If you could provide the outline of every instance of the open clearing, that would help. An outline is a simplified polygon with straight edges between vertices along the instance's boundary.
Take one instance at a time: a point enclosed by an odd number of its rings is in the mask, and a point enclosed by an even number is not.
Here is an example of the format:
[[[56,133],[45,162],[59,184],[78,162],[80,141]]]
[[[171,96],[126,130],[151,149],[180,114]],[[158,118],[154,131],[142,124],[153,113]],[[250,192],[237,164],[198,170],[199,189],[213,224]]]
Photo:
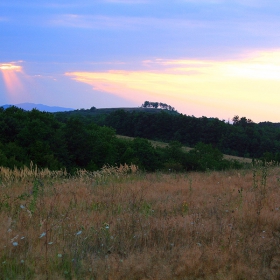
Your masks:
[[[122,166],[118,168],[107,167],[100,172],[90,173],[82,170],[74,177],[60,171],[56,172],[32,170],[27,169],[15,172],[1,168],[0,243],[1,250],[0,271],[1,279],[241,279],[279,279],[280,275],[280,209],[280,167],[255,167],[251,169],[235,171],[175,174],[155,173],[151,174],[136,172],[136,167]]]
[[[224,153],[224,158],[228,160],[236,160],[243,163],[252,163],[252,159],[248,158],[241,157],[229,155],[225,155]],[[155,147],[164,147],[168,146],[168,143],[160,142],[159,141],[147,140]],[[116,136],[119,138],[120,138],[128,140],[132,140],[135,138],[126,136],[118,135]],[[192,148],[185,146],[182,147],[183,151],[187,152],[191,150],[192,150]]]

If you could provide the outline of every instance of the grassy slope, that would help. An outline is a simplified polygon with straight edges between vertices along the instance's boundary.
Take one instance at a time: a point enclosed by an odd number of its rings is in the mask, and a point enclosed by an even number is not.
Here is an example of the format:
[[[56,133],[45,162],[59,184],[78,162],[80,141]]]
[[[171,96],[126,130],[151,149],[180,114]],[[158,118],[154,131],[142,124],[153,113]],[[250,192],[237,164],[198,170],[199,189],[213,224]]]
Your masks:
[[[236,160],[245,163],[251,163],[252,161],[252,159],[228,155],[224,155],[224,158],[230,160]],[[149,140],[154,147],[158,146],[159,147],[165,147],[169,144],[167,143],[157,141]],[[117,137],[122,138],[128,140],[133,140],[133,137],[124,136],[120,135],[117,135]],[[182,149],[187,152],[191,150],[192,148],[184,146],[183,145]]]

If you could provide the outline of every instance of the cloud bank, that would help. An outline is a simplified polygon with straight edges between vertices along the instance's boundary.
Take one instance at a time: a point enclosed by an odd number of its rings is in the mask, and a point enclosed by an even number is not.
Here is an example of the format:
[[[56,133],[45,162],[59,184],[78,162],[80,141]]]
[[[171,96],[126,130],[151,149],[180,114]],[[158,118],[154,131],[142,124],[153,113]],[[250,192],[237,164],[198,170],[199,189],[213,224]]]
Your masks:
[[[143,61],[142,66],[143,70],[111,70],[99,72],[68,72],[65,75],[78,82],[87,84],[92,86],[93,90],[109,93],[141,104],[145,100],[154,100],[167,102],[177,108],[180,112],[196,116],[205,114],[215,116],[226,119],[238,114],[240,115],[249,116],[256,121],[263,121],[263,114],[271,114],[275,120],[278,118],[278,105],[280,102],[279,90],[280,86],[280,50],[273,51],[256,52],[239,59],[218,61],[214,60],[202,60],[188,59],[174,60],[160,59]],[[261,120],[259,116],[260,110],[262,114]],[[257,105],[262,103],[262,107]]]

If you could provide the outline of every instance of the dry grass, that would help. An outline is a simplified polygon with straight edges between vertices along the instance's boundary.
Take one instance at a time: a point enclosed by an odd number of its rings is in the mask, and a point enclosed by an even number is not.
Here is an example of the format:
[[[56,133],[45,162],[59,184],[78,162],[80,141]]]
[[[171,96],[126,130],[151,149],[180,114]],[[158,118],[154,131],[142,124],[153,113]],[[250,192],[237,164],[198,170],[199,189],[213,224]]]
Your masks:
[[[0,246],[1,250],[0,269],[0,279],[238,279],[279,279],[280,275],[280,178],[280,168],[270,167],[260,167],[249,170],[205,173],[171,174],[156,173],[152,174],[137,173],[135,167],[126,166],[121,168],[107,167],[99,175],[82,171],[74,177],[69,178],[65,175],[49,177],[37,176],[23,176],[21,180],[7,179],[1,172],[0,224]]]
[[[224,155],[224,159],[231,160],[236,160],[243,163],[252,163],[252,159],[250,158],[241,157],[229,155]]]

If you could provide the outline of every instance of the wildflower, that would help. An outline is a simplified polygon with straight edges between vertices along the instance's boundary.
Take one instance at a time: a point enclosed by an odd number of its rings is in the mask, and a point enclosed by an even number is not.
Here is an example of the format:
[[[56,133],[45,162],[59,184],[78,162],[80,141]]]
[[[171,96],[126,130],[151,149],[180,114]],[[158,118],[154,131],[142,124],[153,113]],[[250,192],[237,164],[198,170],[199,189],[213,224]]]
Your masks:
[[[16,236],[10,240],[12,241],[10,242],[14,242],[14,239],[15,241],[18,237],[18,235]]]
[[[18,246],[18,242],[13,242],[13,244],[12,242],[13,246]]]
[[[30,218],[32,217],[32,214],[30,210],[27,210],[27,212]]]
[[[40,220],[40,228],[42,228],[46,220],[45,218],[44,220]]]
[[[47,235],[46,234],[44,231],[40,236],[39,238],[41,238]]]

